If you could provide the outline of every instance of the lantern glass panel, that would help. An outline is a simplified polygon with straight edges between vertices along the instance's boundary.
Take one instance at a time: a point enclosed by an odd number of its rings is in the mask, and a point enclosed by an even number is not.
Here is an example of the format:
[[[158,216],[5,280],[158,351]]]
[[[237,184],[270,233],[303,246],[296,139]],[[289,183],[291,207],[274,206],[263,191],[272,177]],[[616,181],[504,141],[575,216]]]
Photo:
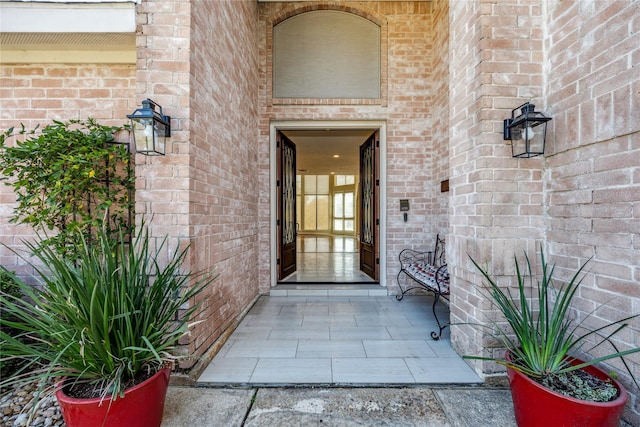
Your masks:
[[[133,119],[132,122],[133,135],[137,153],[138,152],[148,154],[160,154],[164,153],[165,137],[165,125],[150,118],[151,119]]]
[[[166,126],[162,123],[155,121],[154,124],[154,141],[155,139],[154,151],[160,154],[164,154],[165,152],[166,130]]]
[[[526,141],[523,137],[523,128],[522,124],[513,127],[510,129],[511,135],[512,151],[514,157],[521,157],[526,151]]]
[[[544,145],[546,130],[546,123],[542,122],[525,120],[511,128],[511,135],[513,154],[514,157],[531,157],[544,154]]]
[[[526,129],[527,133],[527,138],[529,142],[529,152],[532,154],[544,154],[544,147],[546,128],[546,123],[535,122],[537,123],[530,124]]]

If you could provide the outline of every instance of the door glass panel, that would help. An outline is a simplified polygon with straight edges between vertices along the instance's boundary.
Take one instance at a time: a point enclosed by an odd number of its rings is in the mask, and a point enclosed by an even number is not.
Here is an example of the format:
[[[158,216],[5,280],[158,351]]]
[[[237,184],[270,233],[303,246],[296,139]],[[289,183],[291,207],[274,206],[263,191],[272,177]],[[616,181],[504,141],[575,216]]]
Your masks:
[[[286,144],[284,148],[283,168],[284,172],[283,177],[283,209],[282,218],[283,224],[282,243],[286,245],[295,242],[296,236],[296,210],[295,208],[296,194],[295,156],[295,148]]]
[[[374,174],[374,160],[372,143],[361,150],[361,180],[362,196],[361,205],[362,215],[361,242],[371,245],[374,245],[374,220],[373,216],[374,210],[373,202],[374,188],[374,184],[373,180]]]

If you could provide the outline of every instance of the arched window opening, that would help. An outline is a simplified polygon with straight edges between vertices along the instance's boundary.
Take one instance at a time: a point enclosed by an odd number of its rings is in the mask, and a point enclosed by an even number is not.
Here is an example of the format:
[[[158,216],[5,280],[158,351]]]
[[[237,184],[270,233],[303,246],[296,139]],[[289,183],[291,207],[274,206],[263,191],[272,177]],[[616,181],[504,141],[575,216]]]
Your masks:
[[[273,98],[296,98],[375,99],[381,97],[381,30],[378,25],[362,17],[350,13],[333,10],[320,10],[299,14],[285,20],[275,26],[273,30]]]

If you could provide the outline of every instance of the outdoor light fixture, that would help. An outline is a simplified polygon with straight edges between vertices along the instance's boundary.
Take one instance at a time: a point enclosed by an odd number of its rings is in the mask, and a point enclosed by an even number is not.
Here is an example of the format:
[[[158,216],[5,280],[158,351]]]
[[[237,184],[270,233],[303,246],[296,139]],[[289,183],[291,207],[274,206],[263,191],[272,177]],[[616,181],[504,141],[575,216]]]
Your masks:
[[[164,155],[166,138],[170,136],[170,117],[163,115],[162,107],[149,99],[142,100],[142,108],[137,109],[131,114],[126,116],[131,120],[134,144],[136,148],[136,152],[146,155]],[[155,111],[157,106],[160,111]]]
[[[547,122],[552,119],[539,112],[534,111],[536,105],[526,103],[512,110],[511,119],[504,119],[504,140],[511,140],[513,157],[529,158],[545,154],[544,153]],[[515,113],[520,108],[520,114],[516,118]]]

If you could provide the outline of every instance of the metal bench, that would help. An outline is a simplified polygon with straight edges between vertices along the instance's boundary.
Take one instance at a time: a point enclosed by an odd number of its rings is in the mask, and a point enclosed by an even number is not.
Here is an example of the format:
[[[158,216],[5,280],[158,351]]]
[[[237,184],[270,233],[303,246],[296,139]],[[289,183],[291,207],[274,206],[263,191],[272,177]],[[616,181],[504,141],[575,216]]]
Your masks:
[[[440,339],[443,329],[450,325],[442,325],[435,310],[436,304],[441,298],[445,299],[448,304],[450,292],[450,277],[447,268],[445,253],[445,240],[437,234],[436,239],[435,247],[433,251],[418,251],[411,249],[404,249],[399,253],[400,269],[397,279],[400,292],[396,297],[398,301],[402,300],[405,294],[412,289],[423,289],[433,294],[434,298],[432,308],[433,314],[438,326],[438,331],[432,331],[431,334],[432,339],[436,340]],[[406,276],[403,281],[401,278],[402,274]]]

